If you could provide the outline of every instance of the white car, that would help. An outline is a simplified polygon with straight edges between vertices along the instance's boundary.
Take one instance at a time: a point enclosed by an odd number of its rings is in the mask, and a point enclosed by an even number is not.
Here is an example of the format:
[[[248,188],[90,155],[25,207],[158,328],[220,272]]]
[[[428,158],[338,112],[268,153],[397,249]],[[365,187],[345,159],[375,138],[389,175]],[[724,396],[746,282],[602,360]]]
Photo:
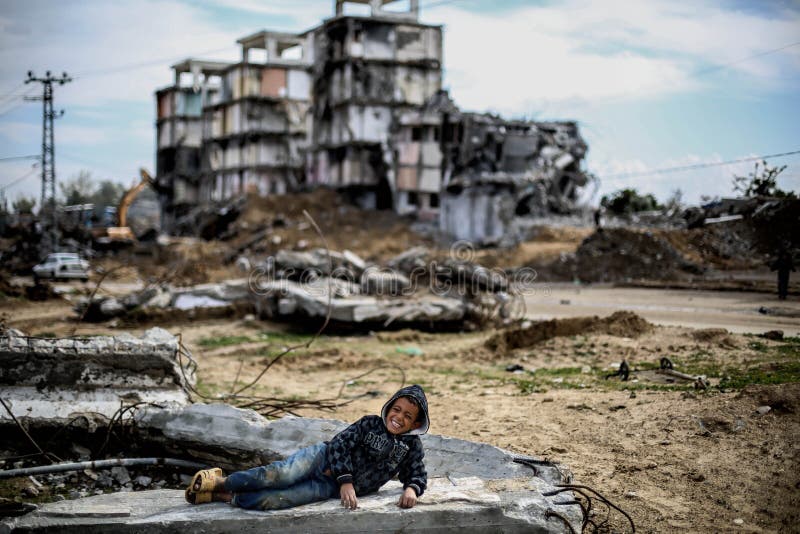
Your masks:
[[[85,281],[89,279],[89,266],[88,262],[80,258],[78,254],[74,253],[52,253],[47,256],[44,262],[33,267],[34,279],[48,278],[57,279],[79,279]]]

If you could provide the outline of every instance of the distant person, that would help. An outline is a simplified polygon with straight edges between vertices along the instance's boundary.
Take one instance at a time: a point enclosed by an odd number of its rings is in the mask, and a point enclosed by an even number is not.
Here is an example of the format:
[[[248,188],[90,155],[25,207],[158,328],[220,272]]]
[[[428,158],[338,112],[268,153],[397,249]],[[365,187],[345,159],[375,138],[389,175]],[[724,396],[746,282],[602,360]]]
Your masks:
[[[597,208],[594,212],[594,224],[597,232],[598,231],[602,231],[602,208]]]
[[[777,258],[770,266],[771,270],[777,271],[778,296],[780,300],[786,300],[788,293],[788,289],[790,272],[796,270],[793,263],[792,255],[788,249],[782,249]]]
[[[384,484],[397,475],[404,489],[397,505],[405,509],[413,507],[426,488],[427,476],[423,460],[424,454],[419,434],[424,434],[429,426],[427,402],[423,389],[416,384],[400,390],[385,403],[380,416],[374,415],[364,416],[328,441],[301,449],[284,460],[223,476],[220,468],[199,471],[194,477],[186,491],[186,498],[192,505],[217,501],[252,510],[271,510],[288,508],[339,497],[344,508],[353,509],[357,508],[357,497],[376,492]]]

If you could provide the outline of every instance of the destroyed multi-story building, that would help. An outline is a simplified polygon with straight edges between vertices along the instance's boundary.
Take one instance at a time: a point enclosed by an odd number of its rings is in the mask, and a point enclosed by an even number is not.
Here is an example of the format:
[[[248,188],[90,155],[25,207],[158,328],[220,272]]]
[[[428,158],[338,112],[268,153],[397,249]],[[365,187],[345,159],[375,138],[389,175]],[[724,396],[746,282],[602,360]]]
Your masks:
[[[220,100],[221,77],[227,67],[227,63],[190,59],[172,66],[174,77],[173,85],[156,91],[157,116],[156,123],[156,179],[155,186],[158,192],[162,210],[162,225],[168,229],[172,227],[176,216],[189,207],[209,200],[208,182],[204,178],[203,160],[206,156],[203,109]]]
[[[165,228],[189,210],[249,193],[266,195],[326,186],[348,193],[361,207],[392,210],[439,222],[442,230],[457,238],[496,243],[507,231],[513,217],[568,211],[575,203],[578,191],[591,177],[580,168],[587,148],[573,122],[508,121],[493,115],[462,112],[442,88],[442,26],[420,23],[417,0],[406,2],[407,9],[388,9],[396,0],[335,0],[335,15],[300,35],[263,31],[240,39],[242,61],[230,64],[190,60],[175,65],[175,85],[158,91],[158,178]],[[356,3],[369,13],[348,14],[345,8]]]
[[[371,16],[343,16],[344,1],[336,2],[336,16],[313,31],[315,52],[313,101],[314,105],[313,141],[309,155],[308,184],[324,184],[351,191],[363,206],[394,209],[397,184],[393,177],[394,161],[391,133],[398,114],[420,107],[441,88],[442,27],[419,23],[416,1],[407,12],[385,11],[381,5],[391,2],[371,2]]]

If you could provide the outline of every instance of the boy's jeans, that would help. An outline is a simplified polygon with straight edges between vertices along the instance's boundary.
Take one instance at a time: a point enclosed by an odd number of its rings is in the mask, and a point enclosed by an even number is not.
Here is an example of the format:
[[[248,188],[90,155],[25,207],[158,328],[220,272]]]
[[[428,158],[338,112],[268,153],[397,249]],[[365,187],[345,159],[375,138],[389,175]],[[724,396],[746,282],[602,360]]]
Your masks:
[[[300,450],[285,459],[271,464],[233,473],[228,476],[225,483],[225,490],[233,494],[231,504],[247,509],[270,510],[294,507],[313,502],[325,500],[339,495],[338,485],[332,477],[324,474],[326,467],[326,443],[321,443]]]

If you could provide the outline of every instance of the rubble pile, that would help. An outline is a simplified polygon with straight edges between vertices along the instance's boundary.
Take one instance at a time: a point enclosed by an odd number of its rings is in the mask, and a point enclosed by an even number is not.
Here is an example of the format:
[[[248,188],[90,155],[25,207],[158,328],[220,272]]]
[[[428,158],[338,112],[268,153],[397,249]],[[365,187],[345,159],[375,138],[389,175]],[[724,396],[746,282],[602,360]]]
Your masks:
[[[6,232],[0,240],[0,265],[7,271],[13,274],[29,274],[32,267],[40,261],[40,248],[41,234],[33,220],[28,221],[21,221],[17,224],[6,228]]]
[[[626,228],[607,228],[592,234],[584,239],[574,254],[562,254],[560,258],[548,264],[535,266],[541,280],[578,280],[589,283],[604,282],[618,282],[643,279],[656,280],[671,280],[700,275],[704,272],[704,268],[688,260],[665,238],[651,231],[642,231]]]
[[[194,236],[209,240],[225,234],[233,222],[240,216],[246,201],[245,197],[237,197],[229,201],[195,207],[175,221],[172,234],[179,236]]]
[[[123,466],[116,466],[109,469],[86,469],[71,473],[57,473],[27,477],[21,487],[21,497],[27,500],[47,498],[59,502],[114,492],[126,493],[136,491],[163,489],[182,489],[191,480],[189,475],[176,472],[167,472],[163,469],[130,469]],[[90,459],[91,450],[73,443],[72,448],[73,454],[64,458],[74,457],[74,461],[86,461]],[[19,460],[2,467],[18,469],[27,467],[29,462]],[[4,451],[10,453],[14,451]]]
[[[595,233],[585,239],[576,251],[573,269],[575,278],[588,282],[604,282],[643,278],[669,279],[679,277],[686,274],[702,274],[702,268],[684,259],[682,255],[665,240],[650,232],[641,232],[629,229],[617,228]]]
[[[368,262],[350,251],[338,252],[316,249],[306,252],[281,251],[274,257],[256,267],[257,277],[252,277],[256,308],[262,318],[287,318],[293,316],[322,319],[327,315],[330,302],[331,318],[334,322],[369,325],[378,328],[435,322],[441,326],[448,324],[482,326],[509,318],[515,299],[507,278],[501,271],[487,269],[473,262],[448,258],[436,261],[427,247],[414,247],[392,258],[383,266]]]
[[[723,223],[714,224],[699,228],[684,230],[670,230],[662,231],[658,235],[667,241],[689,261],[719,270],[759,268],[766,264],[771,251],[766,240],[761,238],[753,220],[747,219],[740,219]]]
[[[11,283],[8,276],[4,272],[0,271],[0,299],[20,297],[26,294],[24,288],[18,286]]]
[[[450,157],[445,166],[440,219],[441,230],[456,239],[465,239],[481,245],[513,245],[524,239],[524,225],[519,220],[556,214],[570,214],[576,212],[578,190],[595,178],[581,169],[581,162],[586,153],[587,147],[574,122],[507,121],[493,115],[461,114],[452,119],[463,133],[463,141],[445,150]]]

